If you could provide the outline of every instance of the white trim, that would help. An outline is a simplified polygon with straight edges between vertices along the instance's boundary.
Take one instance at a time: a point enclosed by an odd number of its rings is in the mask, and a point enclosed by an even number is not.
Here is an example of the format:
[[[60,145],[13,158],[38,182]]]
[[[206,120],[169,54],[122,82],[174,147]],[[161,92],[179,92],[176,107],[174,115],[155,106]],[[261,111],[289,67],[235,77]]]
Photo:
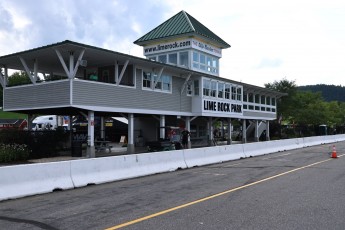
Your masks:
[[[195,31],[195,29],[193,25],[189,19],[189,17],[187,16],[185,11],[182,11],[188,22],[191,27],[192,27],[193,31]]]
[[[118,85],[118,87],[120,83],[124,74],[126,69],[127,69],[127,66],[129,62],[129,60],[126,60],[126,61],[123,67],[119,76],[118,77],[118,82],[117,80],[116,85]]]
[[[63,58],[60,52],[56,49],[54,49],[59,59],[61,64],[62,64],[63,69],[64,69],[67,76],[69,77],[69,71]]]
[[[81,61],[85,51],[85,49],[83,49],[80,53],[74,68],[72,72],[72,70],[71,68],[72,73],[71,74],[71,78],[75,78],[75,76],[78,70],[80,64],[80,60]]]
[[[57,84],[62,82],[69,81],[69,79],[62,79],[64,80],[53,81],[41,82],[35,85],[38,86],[48,84]],[[30,84],[25,84],[27,85],[22,85],[7,87],[6,89],[10,90],[11,89],[21,88],[28,87],[34,87]]]
[[[89,110],[92,110],[96,112],[111,112],[126,113],[145,114],[151,114],[168,115],[172,115],[189,116],[193,116],[193,114],[189,112],[179,112],[173,111],[153,110],[144,109],[118,108],[111,107],[95,106],[75,105],[72,106],[72,107]]]
[[[71,107],[71,105],[67,104],[65,105],[54,106],[50,106],[34,107],[23,107],[11,109],[7,109],[4,107],[3,106],[3,111],[7,111],[9,112],[14,111],[29,110],[44,109],[58,108]]]
[[[188,74],[188,75],[185,81],[182,86],[181,93],[182,96],[184,90],[186,87],[187,83],[189,80],[192,74]],[[188,95],[186,96],[190,96],[192,95]]]
[[[152,89],[154,90],[157,88],[155,88],[157,84],[160,80],[164,69],[164,67],[162,67],[159,71],[157,75],[157,78],[155,82],[153,77],[153,85]]]
[[[27,65],[25,60],[21,57],[19,57],[20,60],[29,78],[34,85],[36,84],[35,80],[30,71],[30,70]]]
[[[70,105],[74,104],[73,103],[73,80],[71,79],[69,79],[70,85]]]
[[[137,89],[136,88],[135,84],[134,86],[120,85],[117,86],[117,85],[113,83],[99,82],[87,80],[84,79],[74,78],[73,81],[87,82],[88,83],[95,84],[106,85],[116,87],[121,87],[133,89]]]

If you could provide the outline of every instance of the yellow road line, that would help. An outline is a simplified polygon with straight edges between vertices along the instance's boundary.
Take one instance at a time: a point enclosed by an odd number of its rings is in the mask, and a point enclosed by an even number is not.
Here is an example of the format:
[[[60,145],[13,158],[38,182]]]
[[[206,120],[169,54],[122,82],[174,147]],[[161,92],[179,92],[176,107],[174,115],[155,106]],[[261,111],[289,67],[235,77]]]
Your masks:
[[[297,168],[293,169],[289,171],[278,174],[249,184],[241,186],[228,190],[200,199],[178,206],[168,209],[140,218],[127,222],[118,225],[105,229],[106,230],[113,230],[122,228],[131,225],[159,216],[169,213],[173,211],[177,210],[196,204],[212,199],[217,197],[237,191],[266,181],[271,180],[275,178],[283,176],[293,172],[299,171],[299,170],[314,166],[328,161],[333,160],[333,158],[331,158],[311,164]],[[344,156],[344,154],[342,155],[338,155],[338,157],[340,157]]]

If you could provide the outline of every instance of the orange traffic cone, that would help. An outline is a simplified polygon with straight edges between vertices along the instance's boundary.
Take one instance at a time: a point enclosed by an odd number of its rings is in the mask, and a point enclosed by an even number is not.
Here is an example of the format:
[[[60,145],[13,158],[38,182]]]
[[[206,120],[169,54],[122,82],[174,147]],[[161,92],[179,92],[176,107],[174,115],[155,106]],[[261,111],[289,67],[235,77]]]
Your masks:
[[[332,150],[331,158],[338,158],[337,155],[335,146],[333,144],[333,152]]]

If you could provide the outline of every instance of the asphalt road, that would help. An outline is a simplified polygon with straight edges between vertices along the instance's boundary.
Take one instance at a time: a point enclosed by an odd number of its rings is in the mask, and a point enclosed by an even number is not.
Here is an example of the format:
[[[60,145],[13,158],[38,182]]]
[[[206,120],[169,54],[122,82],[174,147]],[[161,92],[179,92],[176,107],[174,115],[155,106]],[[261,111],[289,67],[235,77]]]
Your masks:
[[[330,159],[333,144],[311,147],[212,165],[134,179],[64,191],[60,191],[48,194],[0,202],[0,229],[119,229],[218,229],[341,229],[345,229],[345,221],[343,215],[345,211],[345,157],[341,157],[345,151],[345,142],[335,143],[339,159]]]

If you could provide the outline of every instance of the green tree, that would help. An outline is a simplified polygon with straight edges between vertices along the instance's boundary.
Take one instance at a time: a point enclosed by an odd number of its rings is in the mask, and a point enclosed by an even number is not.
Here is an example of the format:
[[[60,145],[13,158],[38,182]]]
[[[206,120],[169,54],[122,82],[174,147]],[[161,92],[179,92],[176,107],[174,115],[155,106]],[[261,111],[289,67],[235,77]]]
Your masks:
[[[26,72],[21,71],[19,72],[15,72],[10,76],[8,78],[8,86],[13,86],[27,84],[31,84],[31,81],[26,73]]]
[[[327,108],[328,108],[328,104],[323,99],[320,92],[315,93],[308,91],[303,92],[297,92],[292,96],[292,100],[295,106],[292,109],[290,116],[290,123],[292,120],[295,124],[304,125],[314,125],[325,124],[329,116]]]
[[[264,84],[265,88],[271,89],[282,93],[287,93],[287,96],[284,96],[277,101],[277,112],[280,117],[281,115],[284,120],[289,119],[290,116],[294,114],[292,112],[295,107],[294,96],[296,94],[297,90],[297,86],[295,82],[296,81],[289,81],[285,78],[279,81],[275,81],[272,83],[268,83]]]
[[[0,85],[0,107],[3,107],[3,89]]]

